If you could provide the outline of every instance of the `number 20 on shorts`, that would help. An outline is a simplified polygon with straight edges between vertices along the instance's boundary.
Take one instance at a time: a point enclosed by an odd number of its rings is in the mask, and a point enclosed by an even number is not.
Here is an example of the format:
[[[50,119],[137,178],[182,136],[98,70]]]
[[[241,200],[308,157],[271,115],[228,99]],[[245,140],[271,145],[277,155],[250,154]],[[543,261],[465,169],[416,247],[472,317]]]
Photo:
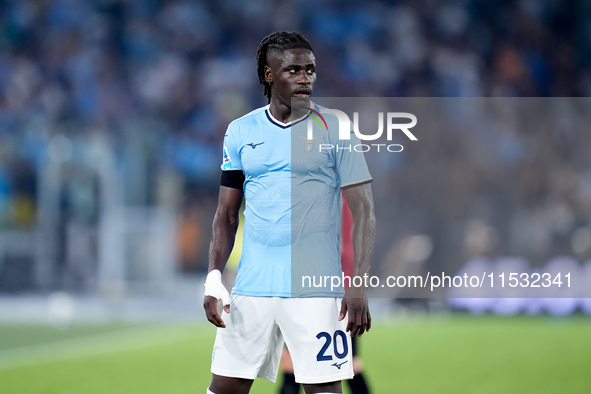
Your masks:
[[[346,357],[348,353],[348,346],[346,334],[342,330],[337,330],[332,337],[328,332],[321,332],[317,334],[316,338],[320,339],[320,340],[324,339],[325,341],[322,347],[317,355],[317,361],[329,361],[334,358],[330,355],[325,355],[332,342],[334,354],[338,359],[342,359]],[[341,342],[343,351],[339,353],[339,347],[338,342]],[[340,338],[340,341],[337,340]]]

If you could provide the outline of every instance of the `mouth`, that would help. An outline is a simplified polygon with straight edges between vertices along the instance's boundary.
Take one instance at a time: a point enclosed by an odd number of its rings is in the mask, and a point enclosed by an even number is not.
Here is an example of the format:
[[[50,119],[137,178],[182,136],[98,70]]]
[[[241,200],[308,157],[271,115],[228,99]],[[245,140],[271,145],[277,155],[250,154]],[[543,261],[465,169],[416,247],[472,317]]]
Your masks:
[[[294,96],[296,97],[303,98],[309,98],[311,95],[311,90],[309,89],[299,89],[294,92]]]

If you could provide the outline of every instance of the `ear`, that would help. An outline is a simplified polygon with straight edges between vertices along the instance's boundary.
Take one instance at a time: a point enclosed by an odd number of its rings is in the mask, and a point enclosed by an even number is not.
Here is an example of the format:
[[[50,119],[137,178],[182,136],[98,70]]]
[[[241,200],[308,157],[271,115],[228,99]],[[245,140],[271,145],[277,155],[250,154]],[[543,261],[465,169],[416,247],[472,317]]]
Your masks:
[[[265,81],[268,83],[272,83],[272,74],[271,70],[269,66],[265,66],[264,71]]]

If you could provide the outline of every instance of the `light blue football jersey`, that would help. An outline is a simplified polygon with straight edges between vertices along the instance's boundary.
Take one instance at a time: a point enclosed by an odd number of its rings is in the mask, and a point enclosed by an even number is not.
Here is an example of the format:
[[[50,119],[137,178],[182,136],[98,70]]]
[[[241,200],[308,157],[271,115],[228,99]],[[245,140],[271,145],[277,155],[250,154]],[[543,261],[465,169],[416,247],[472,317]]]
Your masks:
[[[232,292],[239,295],[289,297],[325,296],[336,297],[344,295],[342,287],[331,289],[330,285],[316,287],[302,286],[302,276],[341,276],[340,251],[341,188],[372,181],[363,154],[351,148],[361,143],[352,132],[350,140],[338,140],[338,118],[325,114],[322,123],[307,117],[285,124],[273,118],[268,105],[253,111],[229,124],[224,140],[222,171],[243,170],[245,177],[243,189],[245,199],[243,248],[236,279]],[[308,139],[308,127],[312,128],[313,139]],[[313,106],[320,113],[321,107]]]

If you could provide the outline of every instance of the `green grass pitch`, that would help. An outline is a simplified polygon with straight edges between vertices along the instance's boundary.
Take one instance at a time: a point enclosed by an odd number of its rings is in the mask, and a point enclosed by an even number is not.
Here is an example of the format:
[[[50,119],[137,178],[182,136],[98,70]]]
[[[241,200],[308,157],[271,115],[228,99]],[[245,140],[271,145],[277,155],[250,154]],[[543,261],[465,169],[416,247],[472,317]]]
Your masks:
[[[430,317],[376,322],[370,333],[361,339],[360,348],[367,377],[374,393],[589,393],[591,383],[591,318],[578,316],[560,319],[545,317],[501,317],[452,315],[447,317]],[[210,379],[209,366],[215,329],[209,325],[75,326],[65,332],[42,326],[0,325],[0,394],[55,394],[204,393]],[[256,394],[277,393],[277,387],[268,382],[257,379],[251,392]]]

